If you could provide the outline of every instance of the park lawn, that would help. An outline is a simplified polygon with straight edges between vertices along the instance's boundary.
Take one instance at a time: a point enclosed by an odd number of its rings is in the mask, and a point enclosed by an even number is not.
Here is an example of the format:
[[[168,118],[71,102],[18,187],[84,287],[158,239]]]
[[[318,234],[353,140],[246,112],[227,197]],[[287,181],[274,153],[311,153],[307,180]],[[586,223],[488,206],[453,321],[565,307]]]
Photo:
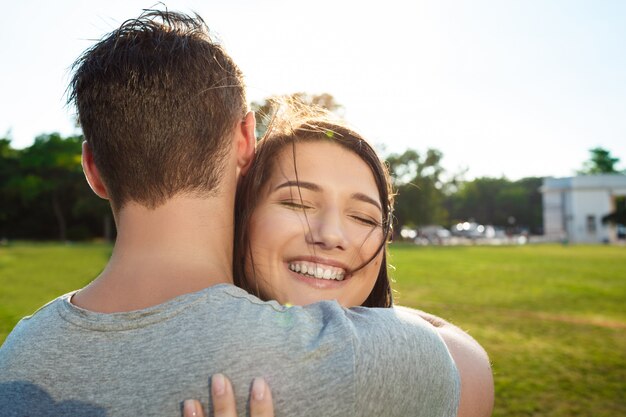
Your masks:
[[[426,310],[448,319],[473,335],[489,353],[493,364],[496,386],[496,404],[494,416],[611,416],[626,415],[626,308],[626,248],[601,246],[445,247],[422,247],[394,245],[391,249],[396,303]],[[83,286],[99,273],[110,254],[111,247],[104,244],[85,244],[69,245],[18,243],[0,248],[0,344],[20,318],[35,311],[42,304],[59,295]]]
[[[83,287],[100,273],[111,253],[111,246],[107,244],[72,244],[42,243],[17,243],[7,246],[0,246],[0,343],[2,343],[15,324],[24,316],[31,314],[47,302],[70,291]]]
[[[448,319],[471,334],[485,347],[492,361],[496,386],[496,402],[494,416],[626,416],[626,247],[592,246],[452,247],[430,247],[398,246],[392,249],[391,263],[396,266],[396,303],[429,311]]]

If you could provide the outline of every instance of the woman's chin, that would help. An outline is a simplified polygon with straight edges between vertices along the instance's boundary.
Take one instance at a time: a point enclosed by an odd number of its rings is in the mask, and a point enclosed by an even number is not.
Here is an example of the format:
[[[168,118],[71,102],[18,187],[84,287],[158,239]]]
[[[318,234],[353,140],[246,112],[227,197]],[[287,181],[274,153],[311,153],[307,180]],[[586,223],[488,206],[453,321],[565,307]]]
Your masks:
[[[334,282],[328,282],[328,280],[307,277],[290,271],[289,278],[290,284],[287,284],[289,289],[281,294],[281,296],[276,298],[278,302],[284,305],[297,305],[302,306],[315,303],[321,301],[328,301],[335,300],[340,301],[342,290],[345,284]]]

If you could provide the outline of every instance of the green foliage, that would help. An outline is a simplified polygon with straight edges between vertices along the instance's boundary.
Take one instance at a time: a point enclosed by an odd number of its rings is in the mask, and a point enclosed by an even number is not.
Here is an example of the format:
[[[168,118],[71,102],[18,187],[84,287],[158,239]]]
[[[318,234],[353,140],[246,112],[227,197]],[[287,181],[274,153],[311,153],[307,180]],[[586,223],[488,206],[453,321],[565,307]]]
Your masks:
[[[8,139],[0,139],[0,193],[3,203],[0,207],[0,238],[47,238],[56,237],[63,241],[69,239],[88,238],[98,234],[99,219],[110,215],[109,205],[94,195],[87,185],[82,172],[81,161],[81,150],[82,136],[61,137],[57,132],[38,136],[31,146],[20,150],[12,149]]]
[[[2,225],[6,224],[13,218],[18,215],[19,210],[19,206],[11,203],[18,199],[19,191],[13,184],[18,176],[19,170],[19,151],[11,148],[11,138],[2,138],[0,141],[0,192],[2,203],[0,206],[0,238],[3,238],[3,229]]]
[[[445,185],[441,177],[444,171],[441,165],[443,155],[440,151],[433,149],[428,149],[425,155],[421,155],[415,150],[409,149],[401,154],[391,154],[386,159],[397,194],[395,209],[395,217],[399,225],[419,226],[445,223],[447,219],[447,213],[444,206],[445,196],[444,189]]]
[[[601,147],[597,147],[589,150],[590,154],[590,159],[584,162],[582,170],[578,171],[579,174],[587,175],[598,174],[608,174],[621,173],[616,169],[616,165],[620,160],[619,158],[611,156],[611,152]]]
[[[507,179],[501,178],[479,178],[472,181],[463,183],[460,187],[456,197],[457,203],[454,209],[454,214],[460,213],[472,213],[471,218],[480,223],[486,223],[495,217],[497,205],[496,200],[499,193],[503,191],[508,183]],[[457,219],[461,220],[464,218],[459,216]]]
[[[540,233],[542,229],[542,197],[540,191],[543,178],[525,178],[514,182],[504,178],[494,178],[484,177],[460,183],[457,192],[449,196],[447,204],[453,222],[472,219],[479,223],[505,227],[523,228],[535,233]]]
[[[479,223],[510,228],[523,229],[536,233],[542,233],[542,197],[539,190],[542,184],[543,178],[526,178],[513,182],[503,178],[478,178],[471,181],[462,181],[455,176],[444,181],[445,171],[440,164],[444,156],[439,150],[430,149],[423,155],[412,148],[401,154],[392,154],[386,158],[397,194],[395,215],[399,226],[417,227],[436,224],[450,226],[455,222],[473,220]]]
[[[406,245],[391,245],[390,262],[396,267],[393,272],[396,303],[421,309],[442,316],[467,331],[485,347],[492,361],[496,387],[495,417],[516,416],[551,417],[587,416],[612,417],[626,414],[626,401],[623,395],[626,364],[626,310],[622,307],[626,301],[626,252],[622,247],[591,246],[459,247],[418,247]],[[21,317],[31,314],[44,303],[60,295],[85,285],[98,274],[112,251],[109,245],[85,245],[31,244],[23,243],[0,248],[0,344]]]
[[[18,151],[11,147],[11,138],[0,138],[0,157],[4,161],[12,159],[16,159],[18,155]]]
[[[620,196],[615,198],[614,202],[615,206],[615,210],[602,218],[602,222],[606,224],[607,223],[619,225],[626,226],[626,196]]]

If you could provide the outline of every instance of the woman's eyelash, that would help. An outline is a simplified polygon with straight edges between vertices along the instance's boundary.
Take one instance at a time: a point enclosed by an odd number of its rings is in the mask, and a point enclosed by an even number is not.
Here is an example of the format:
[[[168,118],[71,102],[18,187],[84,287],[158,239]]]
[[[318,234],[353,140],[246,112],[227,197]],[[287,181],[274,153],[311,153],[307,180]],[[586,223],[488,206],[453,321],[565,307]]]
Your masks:
[[[352,218],[364,224],[371,226],[377,227],[381,226],[381,223],[369,218],[360,216],[354,216],[353,214]]]
[[[280,204],[284,206],[289,208],[300,209],[310,209],[311,207],[304,203],[295,201],[288,200],[286,201],[281,201]]]

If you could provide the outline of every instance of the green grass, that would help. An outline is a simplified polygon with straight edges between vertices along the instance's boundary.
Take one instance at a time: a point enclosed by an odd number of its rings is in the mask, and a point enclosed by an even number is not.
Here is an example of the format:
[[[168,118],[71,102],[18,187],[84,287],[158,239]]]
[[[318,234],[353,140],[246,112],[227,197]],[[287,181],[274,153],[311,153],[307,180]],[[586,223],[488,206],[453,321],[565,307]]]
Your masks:
[[[626,307],[626,248],[601,246],[453,247],[420,247],[396,245],[391,250],[391,261],[396,267],[396,303],[426,310],[448,319],[473,335],[487,349],[493,363],[496,385],[496,404],[494,416],[592,416],[597,417],[626,415]],[[0,343],[21,317],[31,313],[48,300],[84,285],[102,269],[111,250],[110,246],[97,244],[87,245],[24,244],[0,247]]]
[[[611,416],[626,415],[626,248],[597,246],[456,247],[420,248],[408,246],[398,246],[393,249],[391,262],[396,265],[396,301],[400,304],[422,309],[447,318],[474,336],[487,350],[492,361],[496,385],[496,404],[494,416]]]
[[[0,343],[4,340],[11,329],[23,316],[32,314],[36,309],[57,296],[82,287],[95,278],[104,266],[111,252],[111,246],[104,244],[78,244],[66,245],[51,243],[19,243],[8,246],[0,246]]]

